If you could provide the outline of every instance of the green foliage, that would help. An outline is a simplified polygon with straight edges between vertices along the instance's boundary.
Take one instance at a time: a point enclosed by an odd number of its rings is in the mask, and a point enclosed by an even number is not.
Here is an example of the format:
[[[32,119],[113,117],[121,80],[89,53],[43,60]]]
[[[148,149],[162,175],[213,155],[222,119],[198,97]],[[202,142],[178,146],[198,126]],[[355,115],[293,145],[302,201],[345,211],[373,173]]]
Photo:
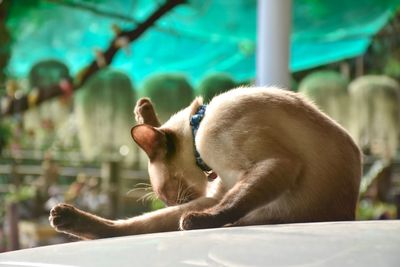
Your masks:
[[[31,25],[42,25],[46,21],[46,17],[34,16],[29,15],[36,9],[40,7],[42,0],[15,0],[9,1],[11,0],[5,0],[5,2],[10,2],[9,12],[8,14],[7,25],[10,30],[14,34],[12,39],[15,39],[17,34],[20,32],[20,28],[23,27],[23,23],[26,17],[31,17],[30,21]]]
[[[303,79],[299,85],[299,91],[304,93],[314,99],[326,96],[327,91],[338,94],[346,93],[347,91],[348,80],[339,73],[332,71],[327,70],[325,71],[317,71],[310,74]]]
[[[130,130],[134,123],[133,110],[135,102],[135,93],[129,77],[121,72],[109,69],[103,69],[90,78],[81,90],[77,91],[75,98],[75,109],[77,116],[78,129],[79,129],[78,135],[84,155],[89,159],[96,158],[106,160],[112,155],[116,153],[118,156],[121,147],[126,145],[129,150],[127,157],[128,161],[133,160],[134,152],[135,148],[131,139]]]
[[[31,199],[35,196],[35,189],[34,187],[30,185],[25,185],[27,186],[22,186],[18,188],[12,187],[11,188],[10,192],[6,194],[5,198],[5,202],[8,203],[15,203]]]
[[[389,76],[398,80],[400,80],[400,60],[393,58],[389,58],[385,66],[384,67],[384,74],[385,74]]]
[[[159,199],[155,199],[151,201],[150,206],[151,210],[153,211],[158,210],[164,208],[165,208],[165,204],[160,200]]]
[[[385,158],[390,159],[395,157],[399,142],[400,130],[400,104],[400,86],[397,81],[387,76],[381,75],[366,75],[353,80],[349,85],[349,92],[352,104],[351,123],[350,132],[360,147],[374,155]]]
[[[14,186],[10,186],[9,188],[9,192],[4,195],[0,195],[0,226],[1,228],[1,223],[5,221],[6,210],[7,206],[11,203],[17,203],[33,199],[35,196],[36,192],[34,187],[30,185],[25,185],[27,186],[22,186],[18,188]]]
[[[206,103],[210,101],[213,97],[229,90],[235,87],[236,87],[236,83],[230,75],[223,73],[216,73],[208,76],[204,78],[201,82],[199,86],[199,92],[201,96],[203,96],[204,100]]]
[[[291,76],[290,79],[290,90],[293,91],[297,92],[299,88],[299,84],[293,76]]]
[[[13,1],[8,1],[12,3],[10,11],[10,16],[17,19],[22,19],[26,14],[28,12],[33,9],[38,8],[42,0],[11,0]],[[6,3],[7,1],[7,0],[5,1]]]
[[[348,93],[347,89],[348,85],[348,80],[339,73],[332,71],[326,70],[324,71],[317,71],[312,73],[307,76],[300,82],[298,90],[314,101],[319,108],[343,126],[347,128],[348,122]]]
[[[56,131],[66,123],[71,115],[71,102],[66,99],[55,98],[41,104],[41,105],[36,108],[30,109],[23,114],[24,124],[24,130],[32,134],[32,144],[39,149],[46,149],[53,145],[56,137]],[[51,86],[57,84],[63,79],[70,79],[69,70],[65,64],[57,60],[43,60],[33,65],[29,73],[29,81],[30,85],[27,91],[35,89],[35,88],[46,89]],[[72,142],[69,135],[65,143]]]
[[[12,136],[12,132],[11,128],[8,124],[0,122],[0,154],[2,150],[6,145],[7,145]]]
[[[178,74],[159,74],[151,77],[146,80],[143,85],[142,95],[150,98],[155,105],[156,111],[162,123],[169,119],[170,116],[189,105],[193,98],[193,89],[185,77],[185,76]]]
[[[373,201],[366,199],[360,201],[357,211],[357,220],[373,220],[380,219],[381,216],[386,216],[387,218],[394,219],[397,217],[396,214],[396,207],[395,205],[377,201]]]
[[[55,84],[59,83],[61,79],[69,79],[70,77],[69,70],[67,66],[63,63],[57,60],[44,60],[35,64],[31,69],[29,75],[29,80],[31,88],[38,87],[45,88]]]
[[[9,0],[4,2],[0,4],[0,84],[4,83],[6,76],[6,72],[5,70],[9,60],[11,56],[11,36],[10,32],[6,26],[6,21],[8,18],[8,11],[11,4]]]

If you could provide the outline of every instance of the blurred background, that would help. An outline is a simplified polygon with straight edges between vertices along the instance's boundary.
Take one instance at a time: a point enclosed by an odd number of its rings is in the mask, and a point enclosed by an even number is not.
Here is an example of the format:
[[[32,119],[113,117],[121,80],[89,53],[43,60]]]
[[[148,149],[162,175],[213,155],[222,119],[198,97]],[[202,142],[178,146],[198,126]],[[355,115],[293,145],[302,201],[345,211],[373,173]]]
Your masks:
[[[131,140],[130,129],[135,123],[132,111],[138,97],[149,96],[155,104],[160,118],[164,123],[175,112],[188,105],[195,96],[202,95],[207,102],[215,95],[238,86],[256,84],[256,51],[262,49],[257,42],[257,18],[262,0],[190,0],[0,0],[0,252],[22,248],[74,241],[73,237],[57,234],[48,224],[48,213],[51,207],[60,202],[70,203],[80,208],[108,218],[124,218],[163,207],[162,203],[152,197],[146,169],[147,159]],[[290,90],[303,92],[324,111],[348,130],[364,152],[364,176],[362,180],[360,202],[357,213],[358,219],[395,219],[400,217],[400,85],[400,0],[293,0],[286,14],[290,25],[290,61],[284,64],[288,70]],[[276,24],[268,25],[276,34],[284,30],[278,19]]]

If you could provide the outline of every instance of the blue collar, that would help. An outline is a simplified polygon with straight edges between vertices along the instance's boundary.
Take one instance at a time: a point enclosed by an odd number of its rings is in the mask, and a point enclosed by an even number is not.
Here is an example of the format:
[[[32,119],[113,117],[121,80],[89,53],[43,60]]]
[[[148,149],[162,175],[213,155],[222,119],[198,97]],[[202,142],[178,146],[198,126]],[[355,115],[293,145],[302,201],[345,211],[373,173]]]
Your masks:
[[[212,170],[202,159],[196,147],[195,139],[200,123],[205,115],[205,113],[207,105],[201,105],[197,111],[190,119],[190,123],[192,131],[194,147],[194,153],[196,161],[197,166],[206,174],[209,180],[212,180],[216,178],[216,175]]]

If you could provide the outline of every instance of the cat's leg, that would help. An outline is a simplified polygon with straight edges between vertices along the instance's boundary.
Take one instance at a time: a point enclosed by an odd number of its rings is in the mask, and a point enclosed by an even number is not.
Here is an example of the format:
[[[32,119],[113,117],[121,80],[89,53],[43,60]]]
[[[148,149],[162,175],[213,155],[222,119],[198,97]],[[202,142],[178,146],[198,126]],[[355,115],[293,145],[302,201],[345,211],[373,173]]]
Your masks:
[[[120,236],[172,231],[179,230],[179,222],[181,215],[189,211],[198,211],[206,209],[214,205],[219,201],[213,198],[201,197],[190,202],[177,206],[168,207],[157,211],[151,212],[125,220],[110,220],[85,212],[67,204],[60,204],[56,206],[51,210],[49,219],[51,224],[57,231],[69,234],[85,239],[91,239]]]
[[[286,157],[269,159],[257,163],[250,169],[244,172],[239,180],[228,192],[218,204],[204,211],[196,212],[190,212],[181,217],[180,228],[186,230],[192,229],[211,228],[224,226],[235,222],[251,211],[264,205],[272,201],[296,184],[295,183],[301,171],[301,162],[295,159]]]
[[[71,205],[62,203],[57,205],[51,209],[49,219],[51,225],[56,231],[61,232],[67,233],[74,236],[84,239],[93,239],[101,237],[105,237],[111,234],[114,223],[114,221],[102,218],[74,207]]]
[[[304,210],[293,209],[292,206],[293,203],[285,203],[285,201],[278,198],[277,200],[253,210],[238,220],[229,225],[230,227],[245,226],[254,225],[277,224],[284,223],[301,222],[305,222],[309,221],[304,218],[303,213],[304,215]]]

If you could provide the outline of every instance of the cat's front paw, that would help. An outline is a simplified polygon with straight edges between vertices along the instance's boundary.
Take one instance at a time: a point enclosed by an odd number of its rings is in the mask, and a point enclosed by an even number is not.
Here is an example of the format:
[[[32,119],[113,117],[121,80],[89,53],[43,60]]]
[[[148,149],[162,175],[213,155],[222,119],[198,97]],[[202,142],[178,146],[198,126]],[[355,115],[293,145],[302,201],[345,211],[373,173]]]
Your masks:
[[[209,213],[203,212],[191,212],[186,214],[185,214],[181,217],[180,224],[180,229],[183,230],[190,230],[199,229],[214,228],[222,226],[222,225],[219,221],[215,215]]]
[[[61,232],[65,232],[69,230],[72,230],[78,219],[79,215],[79,211],[71,205],[67,204],[59,204],[57,205],[51,209],[49,219],[51,226],[57,231]]]

